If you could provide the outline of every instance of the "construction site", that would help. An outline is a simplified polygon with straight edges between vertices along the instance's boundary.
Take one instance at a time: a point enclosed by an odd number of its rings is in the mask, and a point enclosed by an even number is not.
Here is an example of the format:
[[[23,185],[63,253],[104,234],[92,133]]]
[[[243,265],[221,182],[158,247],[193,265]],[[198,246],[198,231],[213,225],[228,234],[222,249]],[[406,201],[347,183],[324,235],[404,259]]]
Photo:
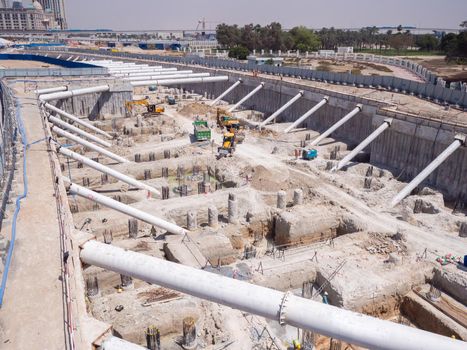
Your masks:
[[[10,183],[4,191],[0,240],[3,303],[0,313],[0,349],[211,349],[315,349],[319,350],[396,349],[465,349],[467,336],[467,111],[467,92],[458,93],[457,104],[447,102],[448,92],[418,77],[411,81],[385,74],[379,85],[306,78],[295,73],[289,75],[162,61],[145,57],[113,56],[104,52],[74,52],[62,50],[10,58],[9,68],[23,69],[25,60],[38,60],[51,65],[43,70],[66,70],[70,72],[44,76],[14,75],[1,81],[3,183]]]

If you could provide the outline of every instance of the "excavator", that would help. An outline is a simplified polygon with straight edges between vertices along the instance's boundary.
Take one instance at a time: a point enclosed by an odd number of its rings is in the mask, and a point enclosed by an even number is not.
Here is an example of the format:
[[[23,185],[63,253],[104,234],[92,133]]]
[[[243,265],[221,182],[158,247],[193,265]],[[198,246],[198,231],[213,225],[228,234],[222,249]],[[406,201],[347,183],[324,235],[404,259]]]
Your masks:
[[[232,156],[235,151],[236,143],[236,134],[234,133],[228,132],[224,134],[223,139],[222,146],[218,148],[218,159],[222,158],[223,157]]]
[[[130,101],[126,101],[125,105],[127,114],[128,116],[132,116],[133,115],[133,111],[136,106],[142,106],[146,107],[147,112],[143,115],[147,116],[148,115],[159,115],[165,112],[165,108],[162,106],[158,106],[155,104],[151,104],[147,95],[144,99],[134,100]]]
[[[219,108],[217,110],[217,122],[219,127],[223,128],[225,127],[228,132],[236,135],[236,140],[240,145],[244,141],[245,137],[245,132],[244,132],[239,120],[232,116],[227,112]]]

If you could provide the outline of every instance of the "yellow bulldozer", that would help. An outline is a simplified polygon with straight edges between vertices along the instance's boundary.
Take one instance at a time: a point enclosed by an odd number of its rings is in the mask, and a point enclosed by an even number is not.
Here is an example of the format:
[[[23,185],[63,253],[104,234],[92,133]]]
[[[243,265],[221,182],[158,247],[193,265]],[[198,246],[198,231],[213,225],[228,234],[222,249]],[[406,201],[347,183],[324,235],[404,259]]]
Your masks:
[[[219,108],[217,110],[217,122],[219,127],[224,128],[230,133],[235,134],[236,138],[236,142],[240,144],[244,141],[245,137],[245,132],[238,119],[232,116],[227,112]]]
[[[218,148],[218,159],[222,158],[223,157],[232,156],[235,151],[236,145],[236,134],[234,133],[228,132],[224,134],[223,139],[222,146]]]
[[[144,115],[143,116],[155,115],[159,115],[165,112],[165,108],[162,106],[158,106],[155,104],[151,104],[149,100],[149,97],[145,97],[147,98],[137,100],[127,101],[126,101],[125,105],[127,116],[133,116],[133,115],[135,111],[135,107],[140,106],[146,107],[146,112],[142,114]]]

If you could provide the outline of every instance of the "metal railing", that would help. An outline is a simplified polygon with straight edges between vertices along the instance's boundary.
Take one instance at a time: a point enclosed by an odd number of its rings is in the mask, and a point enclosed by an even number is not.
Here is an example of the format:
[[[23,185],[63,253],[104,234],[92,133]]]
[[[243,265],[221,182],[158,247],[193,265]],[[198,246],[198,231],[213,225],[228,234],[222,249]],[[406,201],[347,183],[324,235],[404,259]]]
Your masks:
[[[17,157],[17,148],[16,144],[18,132],[18,126],[16,116],[16,108],[14,96],[4,81],[0,81],[0,97],[1,109],[0,132],[0,190],[1,196],[0,219],[0,229],[2,228],[3,220],[5,216],[6,207],[8,202],[15,170],[15,166]]]
[[[51,47],[49,51],[69,52],[71,54],[79,54],[83,57],[92,57],[92,55],[108,56],[109,57],[148,60],[171,64],[196,65],[213,69],[223,69],[237,71],[251,72],[256,71],[263,74],[284,76],[334,84],[354,86],[369,88],[384,89],[398,93],[404,93],[413,95],[436,103],[457,106],[460,108],[467,109],[467,91],[464,89],[452,89],[445,87],[445,84],[428,76],[430,82],[422,82],[390,76],[374,76],[356,75],[348,73],[339,73],[313,70],[304,68],[292,67],[281,67],[269,65],[258,65],[251,63],[245,63],[230,59],[210,58],[206,58],[195,56],[167,56],[105,51],[106,50],[64,49],[55,50]],[[417,68],[417,70],[423,69],[420,74],[425,74],[424,68]]]

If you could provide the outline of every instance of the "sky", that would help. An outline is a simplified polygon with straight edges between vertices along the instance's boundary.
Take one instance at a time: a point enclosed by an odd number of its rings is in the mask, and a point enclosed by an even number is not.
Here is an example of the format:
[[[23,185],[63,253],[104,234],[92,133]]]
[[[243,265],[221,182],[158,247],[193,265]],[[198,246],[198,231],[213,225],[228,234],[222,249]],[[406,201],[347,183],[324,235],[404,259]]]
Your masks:
[[[218,22],[243,25],[250,23],[266,24],[275,21],[279,22],[287,29],[301,24],[311,28],[331,27],[342,28],[358,28],[366,26],[386,26],[409,25],[421,28],[458,28],[460,23],[467,19],[467,0],[287,0],[154,0],[65,0],[69,27],[79,29],[88,29],[105,28],[117,30],[178,29],[195,29],[200,19],[206,18],[208,29],[215,28]]]

